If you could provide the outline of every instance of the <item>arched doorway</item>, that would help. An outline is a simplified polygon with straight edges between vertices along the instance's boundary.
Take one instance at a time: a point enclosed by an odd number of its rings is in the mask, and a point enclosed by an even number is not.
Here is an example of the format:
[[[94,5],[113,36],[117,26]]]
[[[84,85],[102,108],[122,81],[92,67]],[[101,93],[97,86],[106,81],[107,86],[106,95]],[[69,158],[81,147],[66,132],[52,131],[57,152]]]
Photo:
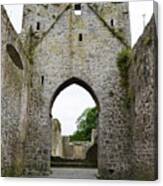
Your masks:
[[[81,80],[77,78],[71,78],[59,86],[55,92],[51,100],[49,114],[51,118],[52,130],[52,142],[51,165],[53,167],[66,167],[73,168],[71,167],[93,168],[97,168],[97,136],[98,116],[100,109],[98,100],[92,88],[88,84]],[[75,96],[78,96],[76,99],[79,99],[78,92],[80,94],[83,90],[84,95],[87,96],[87,99],[80,100],[79,103],[84,102],[91,102],[88,105],[89,108],[87,108],[87,104],[82,105],[81,105],[84,110],[79,114],[76,119],[82,114],[82,123],[85,119],[85,125],[89,123],[89,127],[85,127],[85,132],[81,132],[80,127],[80,121],[77,126],[73,131],[69,131],[66,135],[66,130],[63,129],[64,121],[66,124],[66,116],[68,111],[68,107],[64,106],[61,110],[67,109],[67,112],[63,111],[63,115],[65,112],[65,118],[61,117],[55,113],[56,108],[55,107],[55,103],[58,107],[58,104],[64,104],[64,102],[59,101],[59,98],[63,96],[67,92],[71,93],[75,91],[71,97],[75,100]],[[68,97],[65,101],[64,99],[65,103],[70,101]],[[75,113],[74,108],[70,111]],[[67,125],[72,124],[67,122]],[[79,98],[82,99],[82,96]],[[83,134],[85,135],[83,138]]]

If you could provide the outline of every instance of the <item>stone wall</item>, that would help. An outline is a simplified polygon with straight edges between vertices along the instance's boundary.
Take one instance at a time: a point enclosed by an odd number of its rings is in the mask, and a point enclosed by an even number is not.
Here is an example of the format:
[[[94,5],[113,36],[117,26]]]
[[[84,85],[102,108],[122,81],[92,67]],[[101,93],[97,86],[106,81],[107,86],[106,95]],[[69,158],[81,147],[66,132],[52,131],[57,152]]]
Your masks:
[[[59,156],[66,159],[72,159],[76,160],[74,159],[82,160],[86,159],[87,153],[90,148],[95,144],[97,144],[96,137],[97,139],[96,133],[96,129],[94,129],[92,130],[91,141],[75,141],[71,142],[69,136],[63,136],[62,139],[62,143],[63,151],[62,156]],[[97,156],[96,157],[97,159]]]
[[[73,144],[70,144],[69,141],[69,139],[70,141],[69,136],[64,136],[62,137],[63,147],[63,158],[68,159],[72,159],[73,155]]]
[[[129,94],[131,101],[131,115],[130,119],[131,123],[132,145],[132,175],[134,179],[153,180],[157,178],[157,88],[158,90],[157,83],[157,34],[155,22],[155,17],[153,16],[150,22],[145,29],[144,33],[139,39],[133,49],[133,53],[132,60],[130,65],[129,74],[129,79],[130,87]]]
[[[1,146],[2,153],[1,157],[2,167],[2,176],[19,176],[23,174],[23,159],[24,155],[23,152],[26,135],[27,124],[28,124],[27,118],[28,84],[29,75],[28,72],[28,59],[24,52],[20,41],[17,34],[11,24],[3,7],[1,7],[1,29],[2,27],[1,36],[2,40],[1,45],[1,67],[2,71],[1,78],[1,93],[2,91],[1,100],[1,137],[2,141]]]
[[[74,4],[40,5],[25,5],[24,14],[24,24],[23,28],[25,32],[22,38],[26,47],[29,40],[29,48],[32,48],[31,56],[32,72],[32,82],[30,103],[31,115],[31,132],[29,132],[29,140],[27,143],[27,165],[27,175],[32,169],[32,174],[42,174],[46,171],[40,168],[44,163],[44,168],[49,168],[49,155],[51,152],[51,143],[47,134],[51,131],[50,118],[51,106],[57,94],[69,85],[73,83],[79,84],[88,90],[100,107],[98,133],[98,165],[99,175],[104,178],[119,179],[128,177],[129,169],[128,158],[127,154],[128,150],[128,125],[123,112],[119,109],[121,100],[124,95],[119,83],[119,75],[116,63],[117,54],[124,48],[130,45],[130,33],[129,26],[128,3],[96,3],[94,4],[82,4],[82,15],[78,16],[74,14]],[[38,21],[40,25],[40,29],[36,29]],[[115,23],[111,26],[111,17]],[[80,35],[82,35],[82,41],[78,40]],[[114,169],[114,173],[109,171],[110,168]],[[30,154],[31,148],[33,152]],[[37,160],[33,163],[33,159]],[[38,146],[36,148],[31,147]]]

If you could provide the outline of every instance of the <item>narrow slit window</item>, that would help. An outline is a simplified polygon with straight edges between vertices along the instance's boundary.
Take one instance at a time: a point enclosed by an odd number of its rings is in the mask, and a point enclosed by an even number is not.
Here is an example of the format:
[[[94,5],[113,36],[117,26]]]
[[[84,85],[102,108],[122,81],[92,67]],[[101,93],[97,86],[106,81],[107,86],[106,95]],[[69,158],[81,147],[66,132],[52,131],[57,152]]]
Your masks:
[[[45,84],[44,83],[44,76],[41,76],[41,85]]]
[[[79,35],[79,41],[82,41],[83,39],[83,37],[81,33]]]
[[[36,29],[39,30],[40,30],[40,22],[37,22],[37,24]]]
[[[115,20],[111,19],[110,23],[113,28],[114,26],[114,21]]]
[[[81,15],[81,4],[75,4],[74,9],[75,16],[76,15]]]

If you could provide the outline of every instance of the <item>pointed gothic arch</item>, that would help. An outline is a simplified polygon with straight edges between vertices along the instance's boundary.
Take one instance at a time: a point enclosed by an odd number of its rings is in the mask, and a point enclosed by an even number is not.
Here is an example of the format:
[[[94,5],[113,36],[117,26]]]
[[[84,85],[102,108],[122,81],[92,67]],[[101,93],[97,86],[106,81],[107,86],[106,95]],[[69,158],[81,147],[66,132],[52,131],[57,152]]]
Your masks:
[[[90,85],[89,85],[84,81],[78,78],[74,77],[73,77],[69,79],[64,82],[57,88],[52,97],[50,101],[49,113],[50,117],[52,117],[51,112],[53,104],[56,98],[64,89],[73,84],[76,84],[82,87],[89,92],[89,93],[92,97],[96,104],[98,110],[100,111],[100,105],[97,97],[94,91],[91,87]]]

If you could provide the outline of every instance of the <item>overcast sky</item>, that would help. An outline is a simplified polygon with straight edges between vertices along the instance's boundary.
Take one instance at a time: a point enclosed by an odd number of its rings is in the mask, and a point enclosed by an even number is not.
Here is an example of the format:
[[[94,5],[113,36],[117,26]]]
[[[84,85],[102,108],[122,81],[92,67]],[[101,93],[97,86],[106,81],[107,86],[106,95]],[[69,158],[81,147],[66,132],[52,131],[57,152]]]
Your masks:
[[[95,103],[92,98],[86,90],[81,87],[77,85],[71,85],[61,92],[58,96],[55,102],[53,107],[52,112],[53,117],[55,117],[59,119],[62,125],[62,134],[65,135],[69,135],[73,133],[76,129],[76,126],[75,121],[86,108],[95,106]],[[148,0],[150,1],[131,2],[129,3],[130,19],[131,30],[132,42],[132,46],[134,45],[138,38],[142,33],[144,28],[144,24],[145,22],[145,26],[149,21],[153,13],[153,1]],[[6,10],[13,25],[16,31],[19,33],[21,32],[22,19],[23,11],[23,5],[5,5]]]
[[[90,94],[83,88],[82,87],[75,84],[72,84],[61,92],[56,99],[54,103],[54,105],[52,109],[52,113],[53,117],[59,118],[59,119],[62,124],[62,134],[66,135],[71,134],[76,130],[76,120],[86,108],[90,107],[91,108],[95,106],[95,103]]]

